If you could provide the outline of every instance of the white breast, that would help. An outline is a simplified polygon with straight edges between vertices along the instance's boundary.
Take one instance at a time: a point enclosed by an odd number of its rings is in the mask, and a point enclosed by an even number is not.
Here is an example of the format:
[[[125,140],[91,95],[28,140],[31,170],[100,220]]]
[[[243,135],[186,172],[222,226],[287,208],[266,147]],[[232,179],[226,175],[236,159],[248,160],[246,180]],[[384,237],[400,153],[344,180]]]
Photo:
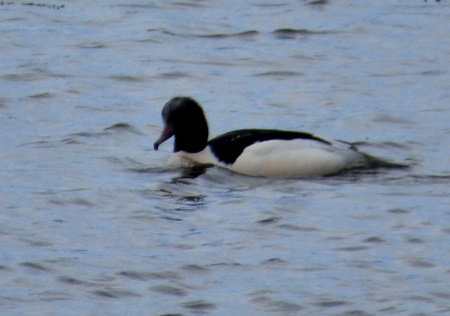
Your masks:
[[[182,151],[177,152],[172,155],[169,161],[169,165],[174,167],[189,168],[200,165],[218,165],[218,162],[211,152],[210,148],[206,147],[203,151],[196,153],[189,153]]]
[[[321,143],[313,140],[299,139],[293,140],[274,140],[256,143],[246,148],[243,152],[233,164],[225,167],[231,170],[242,174],[256,176],[293,178],[298,177],[319,176],[330,175],[335,174],[343,170],[357,167],[361,167],[365,165],[365,160],[364,155],[350,148],[341,148]]]

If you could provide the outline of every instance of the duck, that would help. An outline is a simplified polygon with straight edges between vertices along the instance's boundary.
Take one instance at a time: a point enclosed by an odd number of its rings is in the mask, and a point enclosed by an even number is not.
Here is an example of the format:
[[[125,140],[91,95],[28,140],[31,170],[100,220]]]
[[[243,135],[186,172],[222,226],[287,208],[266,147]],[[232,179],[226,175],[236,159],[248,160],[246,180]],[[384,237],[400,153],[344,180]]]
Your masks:
[[[356,147],[348,143],[340,141],[334,143],[308,132],[273,129],[261,129],[251,128],[231,131],[210,139],[208,123],[202,107],[194,98],[186,96],[177,96],[168,101],[162,109],[162,118],[164,126],[160,136],[153,145],[154,150],[158,150],[161,144],[174,136],[173,155],[169,163],[178,167],[191,168],[202,166],[208,167],[217,166],[246,176],[280,178],[296,178],[330,176],[340,174],[348,170],[379,167],[384,164],[383,160],[359,151]]]

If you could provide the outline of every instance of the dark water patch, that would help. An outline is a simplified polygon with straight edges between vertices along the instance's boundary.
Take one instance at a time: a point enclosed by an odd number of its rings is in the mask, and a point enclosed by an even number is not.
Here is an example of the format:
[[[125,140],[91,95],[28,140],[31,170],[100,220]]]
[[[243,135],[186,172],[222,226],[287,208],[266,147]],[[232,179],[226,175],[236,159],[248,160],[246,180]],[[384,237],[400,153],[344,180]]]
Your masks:
[[[97,106],[80,104],[75,106],[76,108],[81,110],[85,110],[88,112],[93,112],[96,114],[94,115],[105,113],[110,113],[111,109],[109,105],[101,106]],[[78,94],[80,93],[78,92],[74,92]]]
[[[431,303],[434,301],[431,298],[419,295],[408,295],[403,297],[405,300],[417,302],[424,302]]]
[[[430,70],[415,72],[389,72],[372,74],[371,76],[374,77],[407,77],[412,76],[410,77],[423,76],[438,76],[445,75],[449,72],[443,70],[433,69],[434,70]]]
[[[140,297],[141,295],[132,291],[128,290],[119,289],[113,288],[107,288],[105,289],[101,289],[93,291],[91,292],[95,295],[101,297],[115,299],[125,298],[134,297]]]
[[[375,122],[386,123],[405,124],[414,124],[414,121],[407,119],[404,117],[399,117],[387,114],[382,113],[384,114],[379,113],[379,114],[372,115],[371,120],[371,121]],[[405,148],[406,146],[404,145],[399,147],[395,146],[397,148]],[[388,145],[386,141],[385,143],[383,144]],[[393,143],[395,142],[390,142]]]
[[[411,175],[410,177],[412,178],[415,183],[420,184],[446,184],[450,183],[450,175]]]
[[[83,94],[83,92],[79,89],[71,87],[71,88],[66,89],[65,92],[69,93],[70,94],[74,94],[78,96],[84,95]],[[88,107],[84,107],[88,109],[90,108]]]
[[[276,257],[272,258],[270,258],[265,260],[260,264],[265,265],[275,265],[282,264],[286,263],[286,261],[280,258]]]
[[[113,283],[116,281],[116,277],[114,276],[109,275],[105,274],[98,274],[100,275],[96,275],[92,278],[92,282],[96,282],[94,283],[99,284]]]
[[[34,240],[26,239],[22,239],[20,240],[26,243],[31,246],[36,247],[48,247],[53,246],[53,243],[49,242]]]
[[[410,211],[405,209],[399,208],[395,208],[387,210],[387,212],[394,214],[406,214],[410,212]]]
[[[55,96],[55,94],[48,92],[41,92],[43,93],[34,94],[30,96],[28,96],[28,98],[33,99],[39,100],[40,99],[47,99],[54,98]]]
[[[127,132],[125,133],[130,133],[140,135],[144,135],[144,134],[140,132],[130,124],[122,122],[117,122],[119,123],[114,123],[114,124],[103,129],[105,131],[110,131],[122,133]]]
[[[66,138],[62,140],[61,139],[61,143],[71,145],[79,145],[84,143],[80,141],[80,140],[75,137],[68,137]]]
[[[44,80],[48,77],[47,76],[41,73],[31,72],[27,72],[29,73],[23,73],[19,74],[13,73],[15,74],[5,74],[0,76],[0,78],[1,78],[8,81],[17,82],[26,82]]]
[[[163,280],[178,280],[182,278],[176,272],[170,271],[151,272],[147,272],[129,271],[125,270],[118,273],[116,274],[118,275],[137,280],[143,280],[143,281],[152,279]]]
[[[327,0],[306,0],[305,3],[305,4],[310,5],[324,5],[329,3],[329,1]]]
[[[106,133],[90,132],[77,132],[79,133],[74,133],[70,135],[71,137],[76,136],[89,138],[91,137],[95,137],[104,136],[105,134]]]
[[[249,295],[253,296],[249,301],[260,306],[259,309],[266,311],[283,314],[287,313],[290,314],[299,312],[304,308],[301,305],[287,301],[274,299],[270,297],[272,291],[258,291]]]
[[[81,198],[72,198],[70,199],[49,199],[48,202],[54,205],[65,206],[72,205],[88,207],[92,207],[95,206],[95,203],[93,203],[85,199]]]
[[[184,33],[178,33],[162,28],[152,28],[146,30],[149,32],[154,33],[156,32],[165,35],[180,37],[185,38],[190,38],[195,37],[193,38],[210,39],[215,39],[224,40],[222,39],[246,40],[246,41],[255,39],[261,33],[256,30],[251,30],[239,32],[225,33],[198,34]]]
[[[147,29],[147,32],[152,32],[150,33],[156,32],[160,33],[164,35],[176,36],[179,35],[175,33],[166,29],[162,28],[150,28],[152,29]]]
[[[45,272],[49,272],[52,270],[42,264],[33,262],[23,262],[18,264],[21,266],[27,268],[34,271]]]
[[[360,147],[364,147],[383,148],[387,148],[402,149],[407,150],[412,149],[410,145],[404,143],[400,143],[392,141],[377,142],[357,141],[349,142],[341,140],[338,140],[339,142],[347,144],[351,146]]]
[[[273,34],[275,38],[282,39],[296,39],[300,37],[304,37],[314,35],[323,35],[332,33],[334,32],[328,31],[316,31],[305,29],[282,28],[281,28],[273,31],[272,34]]]
[[[75,189],[71,189],[59,190],[49,189],[42,191],[36,191],[34,194],[42,196],[48,196],[61,194],[70,193],[87,191],[87,189],[83,188],[73,188]]]
[[[2,264],[0,264],[0,271],[12,271],[10,268]]]
[[[179,7],[196,8],[207,8],[208,6],[202,1],[173,1],[175,2],[170,2],[170,5],[175,7]]]
[[[159,293],[166,295],[174,296],[179,297],[187,296],[188,294],[189,293],[185,290],[175,286],[169,285],[158,285],[150,288],[151,291]]]
[[[211,264],[207,265],[210,267],[243,267],[244,265],[240,263],[236,262],[220,262]]]
[[[324,59],[326,55],[322,54],[318,54],[318,53],[311,55],[309,55],[305,53],[298,53],[291,55],[291,58],[307,61],[311,61]]]
[[[448,73],[447,71],[437,70],[426,70],[428,71],[424,71],[417,73],[420,75],[430,76],[439,75],[444,75]]]
[[[302,306],[298,304],[280,300],[271,300],[265,304],[268,311],[285,314],[286,313],[294,313],[298,312],[303,309],[303,306]]]
[[[52,72],[48,73],[48,76],[54,78],[74,78],[74,76],[69,74],[57,73],[50,73]]]
[[[64,292],[52,291],[47,290],[34,295],[37,299],[37,300],[45,302],[55,302],[59,301],[70,300],[71,296]]]
[[[126,157],[125,158],[111,157],[105,157],[106,160],[111,163],[117,165],[124,167],[125,166],[126,167],[126,171],[133,171],[130,169],[137,168],[144,168],[145,166],[144,164],[134,159]]]
[[[273,301],[272,301],[269,308],[268,309],[274,312],[287,313],[294,313],[298,312],[304,308],[301,305],[294,303],[286,301],[279,300],[275,300]]]
[[[89,285],[93,283],[91,283],[77,279],[77,278],[66,276],[59,276],[58,278],[57,276],[57,281],[59,281],[59,282],[71,285]]]
[[[394,306],[390,306],[385,308],[379,310],[379,311],[388,314],[386,313],[393,314],[398,312],[398,308]]]
[[[131,4],[123,3],[124,4],[119,3],[121,4],[117,4],[110,6],[112,7],[123,8],[142,9],[155,9],[159,7],[157,4],[153,3],[147,3],[143,4],[135,3],[129,3]]]
[[[229,67],[233,67],[237,65],[235,61],[232,62],[228,61],[220,60],[213,58],[215,59],[203,59],[199,60],[185,59],[180,58],[176,59],[168,58],[163,58],[162,61],[175,64],[181,64],[202,65],[211,65]],[[242,59],[238,61],[245,61],[248,59]],[[192,74],[188,74],[188,75],[192,77]]]
[[[108,45],[104,43],[100,42],[88,42],[90,43],[85,43],[79,44],[75,46],[76,48],[85,49],[102,49],[108,47]]]
[[[345,251],[352,252],[361,251],[369,249],[369,247],[365,246],[345,246],[347,247],[342,247],[334,248],[334,250],[341,251]]]
[[[178,250],[192,250],[196,249],[196,246],[192,244],[190,244],[183,242],[182,242],[172,245],[172,248]],[[192,234],[184,234],[184,236],[190,235]],[[195,233],[193,234],[197,234],[199,233]]]
[[[158,218],[158,216],[154,214],[154,213],[147,210],[136,210],[138,211],[134,211],[131,213],[133,214],[128,216],[128,219],[133,220],[140,223],[145,222],[152,224],[154,223],[156,218]]]
[[[362,241],[366,243],[370,243],[379,244],[386,243],[386,241],[382,238],[376,236],[372,236],[372,237],[367,238]]]
[[[340,300],[336,300],[332,298],[321,298],[314,301],[313,304],[314,305],[325,308],[332,308],[337,307],[348,304],[348,302]]]
[[[199,194],[200,195],[191,195],[179,197],[178,201],[183,203],[186,205],[202,205],[206,204],[206,198],[207,196]]]
[[[194,301],[188,302],[182,304],[183,307],[195,313],[204,313],[211,312],[216,309],[218,309],[216,305],[210,302],[203,300],[198,300]]]
[[[204,205],[206,196],[198,192],[193,179],[187,179],[177,179],[171,182],[165,182],[161,183],[158,187],[152,190],[143,190],[139,192],[145,197],[153,199],[156,198],[161,198],[167,201],[167,198],[171,198],[172,202],[176,202],[176,205],[174,205],[171,203],[158,206],[161,210],[166,211],[174,210],[171,206],[175,206],[175,210],[179,206],[193,206]]]
[[[64,4],[60,5],[50,4],[40,3],[30,2],[20,3],[0,1],[0,5],[2,6],[7,5],[18,5],[43,8],[51,9],[55,9],[57,10],[65,8],[65,6]]]
[[[406,240],[407,243],[414,244],[423,244],[427,242],[424,239],[416,237],[408,237]]]
[[[253,75],[253,76],[258,77],[263,77],[267,76],[272,77],[288,77],[299,76],[303,76],[303,74],[299,72],[291,71],[269,71],[265,72],[259,73]]]
[[[432,291],[431,294],[432,295],[436,297],[445,299],[450,301],[450,292],[434,291]]]
[[[257,221],[257,223],[264,224],[273,224],[279,221],[280,219],[280,217],[272,216],[273,217],[268,217]]]
[[[369,262],[361,260],[355,260],[348,264],[348,266],[353,267],[360,269],[364,269],[375,270],[376,268],[373,264],[372,262]]]
[[[206,173],[209,168],[214,167],[215,166],[211,164],[212,165],[203,165],[184,168],[178,170],[179,174],[171,180],[175,183],[185,183],[185,180],[194,179],[195,179],[202,175]]]
[[[31,2],[27,2],[23,3],[16,3],[16,4],[25,6],[36,7],[42,8],[59,10],[65,8],[65,6],[64,4],[60,5],[52,4],[41,3]],[[10,2],[6,3],[2,1],[3,2],[0,2],[1,5],[8,4],[15,4]]]
[[[107,76],[107,78],[117,81],[133,83],[138,83],[147,82],[150,80],[146,78],[141,76],[122,75],[110,75],[112,76]]]
[[[157,276],[155,277],[155,273],[149,272],[129,271],[122,271],[118,273],[117,274],[117,275],[131,279],[135,280],[139,280],[144,281],[151,279],[155,279],[156,278],[158,279],[161,277]]]
[[[143,166],[141,167],[137,167],[127,168],[127,171],[138,173],[159,174],[169,173],[173,173],[174,171],[175,170],[165,167],[147,167]],[[140,193],[144,196],[149,196],[150,191],[148,190],[144,190]]]
[[[185,215],[185,214],[194,212],[198,211],[198,208],[205,205],[207,203],[184,203],[180,200],[174,201],[168,205],[159,205],[154,208],[160,211],[160,217],[171,220],[182,221]],[[189,234],[198,234],[198,232],[191,231]],[[181,202],[181,203],[177,205],[177,202]]]
[[[182,218],[169,215],[161,215],[160,218],[166,220],[176,222],[182,222],[183,220]]]
[[[234,33],[219,33],[211,34],[197,35],[195,36],[201,38],[218,39],[242,39],[247,40],[257,38],[255,37],[259,35],[259,32],[255,30],[248,30],[250,31],[246,31]]]
[[[374,314],[371,314],[361,310],[348,310],[350,311],[345,311],[342,313],[341,313],[337,315],[344,316],[374,316]]]
[[[252,4],[256,7],[271,8],[284,7],[290,5],[290,3],[286,2],[260,2],[262,3],[258,3]]]
[[[106,131],[126,131],[133,130],[133,128],[130,124],[121,122],[120,122],[104,128],[103,130]]]
[[[427,260],[420,258],[414,258],[416,259],[411,259],[407,260],[408,265],[409,265],[416,268],[430,268],[435,267],[435,264]]]
[[[206,273],[210,271],[208,268],[195,264],[187,264],[189,265],[184,265],[183,264],[182,269],[188,271],[186,272],[195,273]]]
[[[57,147],[57,144],[55,142],[47,140],[41,140],[37,141],[28,142],[18,145],[21,146],[30,146],[36,148],[53,148]]]
[[[280,300],[272,300],[269,306],[267,306],[268,310],[273,311],[271,312],[288,313],[294,313],[298,312],[304,308],[301,305],[294,303],[286,301]]]
[[[10,18],[2,19],[2,22],[18,22],[25,21],[28,19],[21,17],[12,17]],[[17,47],[25,47],[25,45],[21,45],[21,44],[14,43],[13,45],[15,45]],[[12,33],[14,31],[7,31],[5,30],[4,32]]]
[[[0,109],[4,109],[8,107],[7,104],[8,103],[6,98],[2,97],[0,97]]]
[[[145,135],[139,131],[131,125],[127,123],[122,122],[118,122],[111,125],[105,128],[99,132],[80,132],[74,133],[69,135],[67,139],[72,141],[78,137],[89,138],[99,138],[113,135],[131,133],[129,134],[141,135]]]
[[[138,43],[161,43],[161,41],[157,39],[150,37],[151,38],[147,37],[148,38],[143,38],[135,40]]]
[[[315,232],[320,231],[320,229],[315,227],[309,226],[302,226],[291,224],[284,224],[277,226],[280,228],[287,230],[297,231],[302,232]]]
[[[192,75],[189,74],[184,72],[176,71],[172,71],[174,72],[167,72],[158,74],[154,77],[161,79],[173,79],[184,78],[188,78],[192,76]]]

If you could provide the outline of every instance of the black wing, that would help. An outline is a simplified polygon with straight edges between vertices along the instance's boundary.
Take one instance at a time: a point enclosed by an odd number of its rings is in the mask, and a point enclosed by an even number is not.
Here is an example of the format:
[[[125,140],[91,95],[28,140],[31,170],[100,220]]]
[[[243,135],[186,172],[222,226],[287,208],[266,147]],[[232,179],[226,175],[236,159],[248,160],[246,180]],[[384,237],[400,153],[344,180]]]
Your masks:
[[[209,141],[209,145],[214,155],[221,161],[227,164],[233,164],[242,152],[243,152],[245,148],[257,142],[261,142],[271,140],[282,140],[305,139],[314,140],[326,144],[331,145],[331,143],[313,135],[305,132],[289,131],[265,129],[243,129],[229,132],[221,135]]]

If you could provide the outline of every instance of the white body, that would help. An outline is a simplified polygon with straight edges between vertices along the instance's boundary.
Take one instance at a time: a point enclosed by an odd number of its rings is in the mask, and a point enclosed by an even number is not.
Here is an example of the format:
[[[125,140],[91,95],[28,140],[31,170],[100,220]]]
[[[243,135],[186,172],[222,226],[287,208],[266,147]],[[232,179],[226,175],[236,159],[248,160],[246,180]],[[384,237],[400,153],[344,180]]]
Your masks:
[[[352,148],[346,147],[339,147],[322,143],[314,140],[304,139],[295,139],[293,140],[274,140],[259,142],[247,147],[236,160],[233,164],[228,165],[221,162],[214,156],[209,147],[207,147],[202,151],[194,154],[181,151],[174,154],[170,164],[183,167],[191,167],[199,164],[216,165],[244,175],[255,176],[293,178],[302,177],[323,176],[336,174],[343,170],[367,166],[367,160],[365,155]]]

